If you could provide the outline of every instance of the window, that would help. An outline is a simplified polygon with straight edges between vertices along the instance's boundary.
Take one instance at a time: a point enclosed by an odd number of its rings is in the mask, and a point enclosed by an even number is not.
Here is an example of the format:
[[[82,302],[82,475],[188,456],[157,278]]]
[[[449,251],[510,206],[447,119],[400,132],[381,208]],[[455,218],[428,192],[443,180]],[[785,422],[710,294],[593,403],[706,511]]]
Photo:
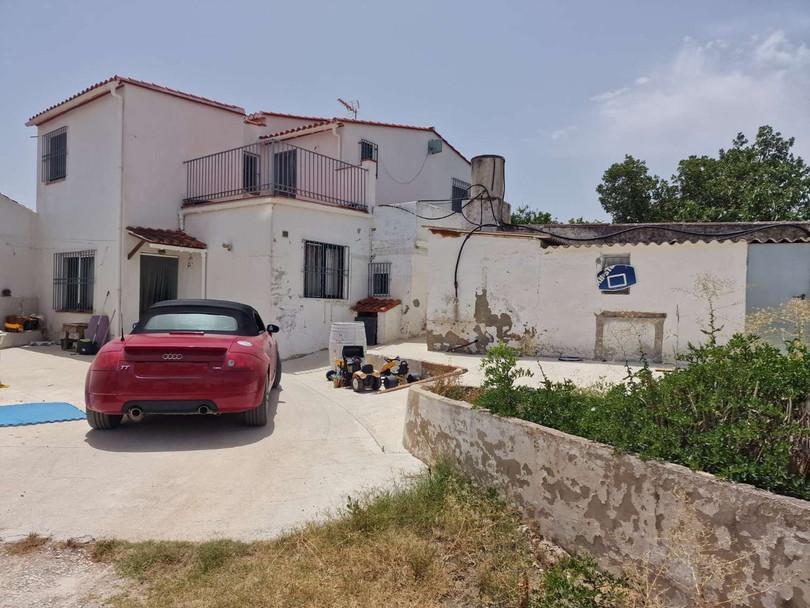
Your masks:
[[[67,126],[43,135],[42,146],[42,168],[41,181],[47,183],[66,178],[67,136]]]
[[[372,160],[377,161],[378,157],[378,147],[375,143],[361,138],[360,142],[360,157],[361,161],[366,160]]]
[[[53,310],[92,312],[93,308],[94,258],[95,250],[60,253],[54,254],[53,284]]]
[[[259,169],[259,155],[252,153],[245,152],[243,155],[243,189],[247,192],[254,192],[258,191],[260,182]]]
[[[469,197],[470,184],[454,177],[452,180],[451,193],[452,210],[457,211],[461,211],[463,200]]]
[[[616,255],[602,255],[602,270],[609,266],[620,265],[630,265],[630,254],[618,254]],[[603,291],[604,294],[630,294],[630,288],[629,288],[612,291]]]
[[[150,317],[141,329],[145,332],[169,332],[173,331],[234,333],[238,328],[238,321],[234,316],[222,314],[180,312],[182,313],[160,313]]]
[[[297,192],[297,151],[294,149],[274,153],[273,161],[274,183],[273,193],[276,195],[295,197]]]
[[[369,297],[390,297],[390,280],[391,262],[373,262],[369,264]]]
[[[348,274],[347,255],[348,247],[311,241],[305,241],[304,278],[304,298],[345,299]]]

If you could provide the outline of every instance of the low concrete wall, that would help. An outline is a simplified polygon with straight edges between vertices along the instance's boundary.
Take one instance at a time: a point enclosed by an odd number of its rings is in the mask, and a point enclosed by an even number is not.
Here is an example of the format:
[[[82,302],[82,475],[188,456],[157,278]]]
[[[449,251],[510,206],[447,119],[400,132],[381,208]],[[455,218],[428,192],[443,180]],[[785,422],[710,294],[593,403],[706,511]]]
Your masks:
[[[810,502],[776,495],[746,485],[733,483],[674,464],[639,460],[636,456],[616,454],[610,447],[521,420],[497,417],[484,410],[473,410],[468,404],[441,397],[416,386],[409,392],[403,443],[416,457],[430,464],[442,456],[453,458],[465,473],[484,486],[496,488],[517,504],[527,517],[536,521],[543,535],[569,551],[586,550],[595,556],[603,567],[616,570],[624,560],[644,560],[660,566],[677,562],[666,550],[675,529],[690,518],[688,504],[709,535],[707,541],[716,548],[717,557],[724,560],[740,559],[741,585],[750,592],[768,589],[764,594],[750,597],[749,606],[773,608],[810,606]],[[669,579],[688,585],[689,573],[676,563]],[[674,587],[670,599],[683,604]],[[724,588],[719,595],[728,596],[730,588]]]

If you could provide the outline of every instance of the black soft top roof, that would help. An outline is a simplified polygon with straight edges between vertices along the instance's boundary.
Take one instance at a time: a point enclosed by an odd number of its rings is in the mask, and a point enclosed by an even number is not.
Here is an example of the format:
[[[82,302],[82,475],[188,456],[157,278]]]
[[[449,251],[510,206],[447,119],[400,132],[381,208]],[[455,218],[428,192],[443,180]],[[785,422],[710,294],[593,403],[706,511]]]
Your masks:
[[[208,299],[176,299],[174,300],[167,300],[156,303],[151,306],[149,310],[160,308],[168,308],[172,307],[181,308],[193,307],[216,308],[225,308],[239,311],[251,314],[255,312],[254,308],[248,305],[231,301]]]
[[[264,328],[259,326],[258,321],[260,317],[253,307],[245,304],[229,301],[209,299],[177,299],[162,301],[154,304],[144,311],[138,323],[132,330],[132,334],[145,333],[163,333],[158,331],[152,332],[144,329],[147,322],[152,317],[163,314],[169,314],[173,312],[216,313],[227,313],[236,319],[238,327],[235,331],[206,331],[206,333],[217,333],[233,335],[254,336],[259,334]]]

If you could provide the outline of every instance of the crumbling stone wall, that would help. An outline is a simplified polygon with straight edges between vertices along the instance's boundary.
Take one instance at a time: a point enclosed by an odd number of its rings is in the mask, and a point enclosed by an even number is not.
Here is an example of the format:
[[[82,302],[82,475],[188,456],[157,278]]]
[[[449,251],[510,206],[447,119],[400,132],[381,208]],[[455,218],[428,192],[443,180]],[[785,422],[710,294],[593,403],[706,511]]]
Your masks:
[[[544,536],[570,551],[589,551],[606,568],[617,570],[632,560],[642,560],[655,567],[669,567],[667,574],[688,587],[691,575],[683,568],[673,568],[670,546],[677,529],[691,516],[708,535],[703,540],[720,560],[736,561],[737,587],[753,595],[746,601],[750,606],[766,608],[810,606],[810,502],[772,494],[746,485],[733,483],[674,464],[642,460],[632,455],[616,453],[609,447],[525,421],[498,417],[416,387],[409,392],[403,443],[410,452],[428,464],[446,455],[458,463],[463,471],[485,487],[496,487],[537,523]],[[684,598],[672,590],[672,605],[684,605]],[[720,598],[727,597],[733,590],[728,585],[717,591]]]

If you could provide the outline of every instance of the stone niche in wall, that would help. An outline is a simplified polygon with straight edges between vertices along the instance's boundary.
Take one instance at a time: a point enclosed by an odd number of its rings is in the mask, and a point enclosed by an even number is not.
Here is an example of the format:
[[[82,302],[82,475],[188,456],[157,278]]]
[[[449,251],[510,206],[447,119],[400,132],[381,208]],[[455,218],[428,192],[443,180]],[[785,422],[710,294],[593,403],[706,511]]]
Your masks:
[[[640,360],[644,357],[653,362],[661,362],[663,355],[663,344],[665,313],[625,311],[604,311],[596,315],[596,327],[594,359],[606,361],[617,361]]]

